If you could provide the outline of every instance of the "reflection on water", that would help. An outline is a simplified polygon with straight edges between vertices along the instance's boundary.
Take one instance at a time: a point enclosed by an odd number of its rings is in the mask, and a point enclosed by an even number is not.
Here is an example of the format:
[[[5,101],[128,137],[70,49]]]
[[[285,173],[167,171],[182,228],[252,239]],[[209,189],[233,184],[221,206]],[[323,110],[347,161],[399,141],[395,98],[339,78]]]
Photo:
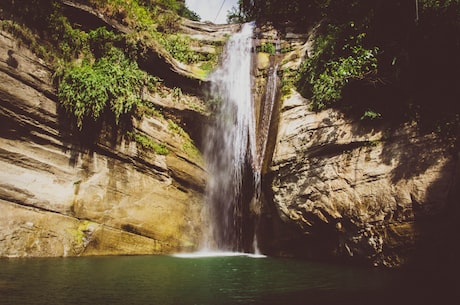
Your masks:
[[[22,305],[37,304],[56,305],[73,304],[83,305],[122,304],[127,305],[146,304],[271,304],[451,304],[442,302],[453,294],[451,289],[458,288],[458,283],[440,284],[444,279],[432,274],[418,274],[321,264],[288,259],[260,258],[244,256],[226,256],[189,258],[168,256],[141,256],[137,257],[101,257],[79,258],[29,259],[0,259],[0,304],[8,305],[13,304]]]

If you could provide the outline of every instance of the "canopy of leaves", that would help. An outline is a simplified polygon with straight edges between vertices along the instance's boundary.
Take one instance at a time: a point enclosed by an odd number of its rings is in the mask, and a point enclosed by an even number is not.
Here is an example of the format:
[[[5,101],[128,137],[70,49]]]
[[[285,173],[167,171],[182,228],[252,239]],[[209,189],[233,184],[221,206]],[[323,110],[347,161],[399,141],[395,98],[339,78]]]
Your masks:
[[[194,12],[189,9],[186,5],[185,0],[140,0],[139,3],[146,6],[150,6],[153,7],[158,5],[165,9],[167,9],[171,10],[181,16],[187,18],[191,20],[198,21],[200,20],[200,17]]]
[[[365,117],[386,118],[401,120],[415,120],[430,129],[436,128],[451,132],[458,127],[460,119],[460,76],[460,0],[294,0],[289,2],[278,0],[240,0],[240,9],[247,19],[254,19],[260,23],[270,22],[282,30],[289,26],[304,30],[314,24],[320,24],[315,34],[314,54],[304,62],[296,82],[298,90],[311,99],[316,110],[327,106],[341,107],[360,117],[367,113],[379,114]]]

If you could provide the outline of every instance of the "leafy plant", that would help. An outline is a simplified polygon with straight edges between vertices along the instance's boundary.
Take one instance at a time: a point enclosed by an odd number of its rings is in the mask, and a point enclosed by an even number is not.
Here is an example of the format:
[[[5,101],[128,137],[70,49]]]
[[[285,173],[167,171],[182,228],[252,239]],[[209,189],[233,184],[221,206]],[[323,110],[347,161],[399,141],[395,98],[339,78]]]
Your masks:
[[[201,20],[200,19],[200,18],[196,13],[192,11],[185,5],[185,1],[177,0],[139,0],[139,3],[148,6],[153,7],[157,5],[159,5],[163,8],[175,12],[179,15],[186,18],[197,21]]]
[[[185,132],[183,128],[181,127],[176,123],[169,119],[168,122],[168,128],[176,134],[178,135],[182,138],[183,142],[182,148],[184,151],[188,156],[200,159],[201,158],[201,154],[200,152],[193,142],[189,135]]]
[[[381,117],[381,114],[370,109],[365,111],[361,118],[361,120],[368,119],[372,119],[370,120],[376,119]]]
[[[77,58],[80,53],[89,54],[88,35],[87,33],[81,30],[73,28],[66,17],[62,15],[60,11],[56,9],[48,18],[49,22],[48,28],[49,26],[52,42],[57,46],[57,50],[61,53],[61,58],[67,61],[71,61],[73,58]]]
[[[106,109],[110,110],[114,115],[117,123],[123,114],[130,114],[141,101],[141,92],[148,80],[147,74],[139,69],[136,63],[127,59],[123,53],[118,49],[112,48],[107,55],[99,59],[93,64],[86,61],[79,65],[74,65],[66,71],[59,85],[58,95],[66,110],[76,118],[78,128],[82,130],[84,119],[91,118],[96,121]]]
[[[263,43],[260,48],[260,51],[265,53],[272,54],[272,55],[276,53],[276,47],[273,43],[267,42],[269,43]]]
[[[91,31],[88,34],[88,41],[90,49],[93,55],[97,58],[99,58],[110,52],[117,42],[119,42],[121,39],[120,35],[117,35],[113,32],[108,30],[104,27],[101,27]]]
[[[282,97],[283,99],[290,96],[292,92],[292,89],[296,88],[295,87],[295,82],[298,74],[296,70],[291,69],[287,68],[288,69],[283,69],[282,73],[281,84],[281,91]]]
[[[174,132],[180,136],[182,137],[186,137],[187,135],[185,131],[176,123],[173,121],[169,119],[168,120],[168,129]]]
[[[178,61],[183,62],[189,64],[198,62],[201,58],[199,53],[195,52],[190,49],[191,39],[185,36],[178,34],[173,34],[165,35],[159,34],[161,35],[157,35],[157,39],[164,47],[167,52],[171,54],[173,58],[177,59]]]
[[[347,39],[349,43],[345,44],[338,52],[336,49],[336,36],[333,32],[323,36],[319,36],[314,47],[314,55],[309,59],[304,62],[300,72],[300,76],[298,86],[305,86],[308,88],[301,88],[311,96],[313,110],[320,110],[342,98],[342,91],[347,84],[352,80],[359,80],[376,71],[377,67],[377,59],[376,54],[379,52],[377,47],[370,49],[363,47],[362,40],[365,36],[365,33],[361,33],[356,36],[351,36]],[[336,29],[337,33],[340,30]]]
[[[177,87],[174,87],[172,90],[172,96],[175,101],[180,101],[181,97],[182,99],[183,94],[181,88]]]

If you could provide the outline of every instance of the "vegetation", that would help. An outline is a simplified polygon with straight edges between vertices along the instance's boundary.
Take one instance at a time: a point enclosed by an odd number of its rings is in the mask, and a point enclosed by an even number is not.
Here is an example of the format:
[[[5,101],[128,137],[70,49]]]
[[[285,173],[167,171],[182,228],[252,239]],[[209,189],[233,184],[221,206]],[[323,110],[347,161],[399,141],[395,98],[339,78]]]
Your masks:
[[[139,144],[142,148],[154,151],[156,154],[161,155],[167,155],[169,152],[168,148],[163,144],[160,144],[156,142],[152,139],[144,134],[136,132],[128,132],[127,136],[130,140],[134,141]]]
[[[51,62],[54,60],[53,55],[49,53],[45,47],[40,43],[38,42],[37,37],[29,28],[22,26],[15,22],[11,20],[0,20],[0,29],[5,31],[11,33],[20,40],[26,45],[36,54],[41,58]]]
[[[149,79],[146,73],[140,70],[135,62],[129,60],[125,56],[119,49],[112,48],[102,57],[98,59],[92,64],[86,61],[81,64],[75,65],[66,70],[59,85],[58,95],[66,110],[74,115],[76,119],[78,128],[81,129],[86,118],[90,117],[96,121],[107,108],[115,115],[115,121],[118,123],[121,116],[125,114],[131,115],[137,105],[141,103],[142,90]]]
[[[198,21],[200,20],[200,17],[194,12],[187,8],[185,4],[185,0],[140,0],[139,3],[148,7],[152,7],[159,6],[165,9],[171,10],[181,16],[187,18],[191,20]]]
[[[178,88],[167,88],[159,78],[149,74],[139,68],[137,61],[147,54],[149,48],[160,49],[166,57],[170,55],[177,60],[189,64],[200,64],[205,74],[217,64],[217,54],[202,54],[192,50],[191,46],[200,46],[198,41],[177,33],[181,21],[178,15],[198,21],[198,16],[186,8],[184,0],[84,0],[78,1],[93,7],[133,30],[127,34],[104,27],[90,30],[66,17],[61,1],[53,0],[36,0],[26,1],[20,6],[13,0],[4,0],[0,8],[1,28],[11,33],[29,47],[39,56],[54,65],[54,78],[59,99],[63,107],[74,120],[75,124],[80,131],[98,132],[92,128],[101,125],[93,123],[108,119],[117,124],[121,121],[129,123],[123,135],[135,143],[145,151],[151,151],[159,155],[167,155],[169,151],[166,145],[157,142],[146,134],[133,130],[131,124],[131,117],[154,116],[164,121],[163,114],[150,102],[143,100],[145,91],[170,96],[177,102],[191,99]],[[195,157],[200,155],[193,142],[183,129],[173,122],[169,121],[170,130],[183,138],[183,149],[188,155]],[[77,232],[77,239],[81,239],[81,232]]]
[[[238,14],[245,20],[255,20],[260,23],[269,22],[282,30],[287,26],[302,29],[319,25],[314,32],[315,43],[313,49],[313,56],[305,60],[299,72],[285,71],[289,79],[284,81],[284,91],[288,94],[290,86],[294,86],[304,95],[312,100],[312,108],[318,110],[327,107],[339,107],[360,118],[367,119],[380,119],[418,122],[422,128],[441,131],[447,135],[457,132],[460,125],[460,111],[458,79],[460,44],[460,0],[379,0],[375,1],[359,0],[315,0],[307,1],[295,0],[287,2],[279,0],[241,0]]]
[[[274,44],[269,42],[267,43],[263,43],[258,51],[270,54],[275,54],[276,52],[276,48]]]
[[[183,141],[182,148],[186,154],[190,157],[195,158],[201,160],[201,155],[198,149],[193,142],[189,135],[184,131],[182,127],[181,127],[173,121],[169,119],[168,122],[168,126],[169,130],[170,130],[179,136],[182,140]]]
[[[337,29],[329,30],[329,35],[319,36],[315,42],[315,51],[310,59],[304,62],[300,71],[300,77],[297,84],[303,94],[311,96],[312,102],[312,108],[315,110],[321,110],[327,105],[338,101],[342,99],[342,92],[344,88],[350,81],[357,80],[361,80],[376,72],[377,66],[377,60],[376,55],[379,48],[369,49],[363,47],[362,40],[365,36],[365,33],[361,33],[356,36],[352,35],[346,38],[347,43],[341,47],[340,51],[341,55],[333,58],[334,49],[337,39],[335,36],[341,30]]]

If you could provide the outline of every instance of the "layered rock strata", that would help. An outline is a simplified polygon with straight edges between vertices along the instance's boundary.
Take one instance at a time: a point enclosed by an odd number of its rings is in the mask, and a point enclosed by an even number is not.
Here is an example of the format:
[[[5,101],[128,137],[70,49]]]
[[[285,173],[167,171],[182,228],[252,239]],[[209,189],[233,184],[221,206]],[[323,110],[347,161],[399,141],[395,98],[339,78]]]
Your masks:
[[[172,121],[162,116],[146,116],[133,122],[133,132],[150,141],[164,144],[168,154],[159,154],[128,137],[108,123],[92,131],[81,133],[71,127],[66,114],[60,109],[52,82],[50,67],[8,33],[0,32],[0,114],[1,118],[0,159],[0,256],[14,257],[31,256],[61,256],[168,253],[181,250],[196,248],[201,236],[200,216],[206,174],[198,151],[189,149],[194,141],[171,127]],[[150,100],[183,120],[185,112],[195,112],[187,106],[175,106],[164,98],[151,96]],[[194,117],[201,117],[198,112]]]
[[[337,110],[328,110],[316,113],[309,110],[309,102],[296,93],[284,101],[281,111],[275,150],[271,167],[274,212],[283,220],[278,226],[276,242],[269,242],[278,254],[298,255],[316,258],[345,259],[386,266],[398,266],[413,263],[416,258],[432,258],[431,262],[449,257],[455,253],[451,240],[456,234],[455,218],[458,213],[459,164],[455,149],[442,142],[436,134],[421,134],[414,125],[406,125],[397,127],[369,125],[360,120],[353,121]]]

